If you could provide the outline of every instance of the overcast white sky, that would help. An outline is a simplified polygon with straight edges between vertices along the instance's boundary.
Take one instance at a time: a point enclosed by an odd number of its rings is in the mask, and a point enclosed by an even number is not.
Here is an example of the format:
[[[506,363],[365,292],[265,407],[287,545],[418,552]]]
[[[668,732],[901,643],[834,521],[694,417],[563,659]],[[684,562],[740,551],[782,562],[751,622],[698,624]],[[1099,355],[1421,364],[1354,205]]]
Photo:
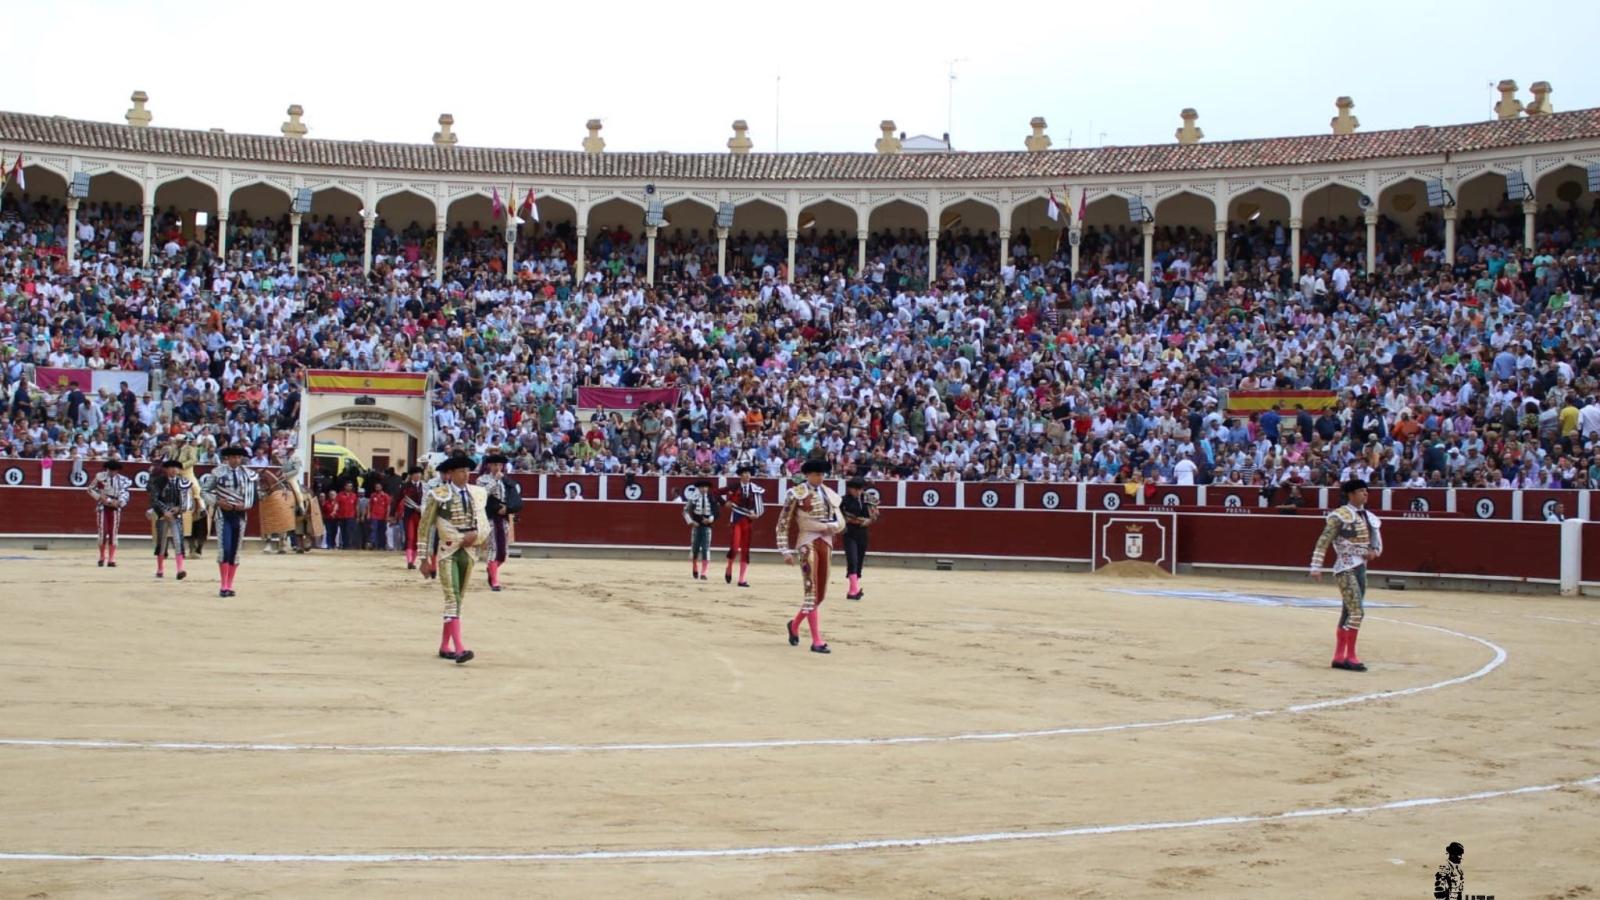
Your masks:
[[[885,117],[907,132],[938,135],[947,129],[948,61],[957,59],[952,136],[958,150],[1021,149],[1031,116],[1044,115],[1056,147],[1171,142],[1183,106],[1195,107],[1208,140],[1327,132],[1335,96],[1352,95],[1364,130],[1491,119],[1492,82],[1514,77],[1525,103],[1533,81],[1550,81],[1557,111],[1600,106],[1600,68],[1592,56],[1600,3],[1558,0],[1428,2],[1371,0],[1326,3],[1015,0],[958,2],[680,2],[356,2],[344,0],[249,2],[125,2],[64,0],[10,4],[6,76],[0,78],[0,109],[121,122],[132,89],[148,91],[155,125],[277,135],[288,103],[302,103],[311,137],[427,142],[440,112],[451,112],[464,145],[579,149],[588,117],[603,118],[608,150],[724,151],[732,119],[747,119],[756,151],[870,151]],[[775,113],[775,86],[781,72],[781,113]]]

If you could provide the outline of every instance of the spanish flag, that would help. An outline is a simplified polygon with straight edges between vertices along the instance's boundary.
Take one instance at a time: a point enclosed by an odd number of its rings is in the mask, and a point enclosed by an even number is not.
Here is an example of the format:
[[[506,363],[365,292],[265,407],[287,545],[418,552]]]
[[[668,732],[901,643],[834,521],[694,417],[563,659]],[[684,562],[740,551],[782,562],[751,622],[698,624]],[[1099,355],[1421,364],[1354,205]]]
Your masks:
[[[306,374],[306,389],[310,393],[424,396],[426,389],[427,373],[353,371],[349,370],[308,370]]]
[[[1226,413],[1230,415],[1245,416],[1253,412],[1261,412],[1277,407],[1292,412],[1297,404],[1311,412],[1316,412],[1337,407],[1338,397],[1334,391],[1302,390],[1271,390],[1267,391],[1232,391],[1227,394]]]

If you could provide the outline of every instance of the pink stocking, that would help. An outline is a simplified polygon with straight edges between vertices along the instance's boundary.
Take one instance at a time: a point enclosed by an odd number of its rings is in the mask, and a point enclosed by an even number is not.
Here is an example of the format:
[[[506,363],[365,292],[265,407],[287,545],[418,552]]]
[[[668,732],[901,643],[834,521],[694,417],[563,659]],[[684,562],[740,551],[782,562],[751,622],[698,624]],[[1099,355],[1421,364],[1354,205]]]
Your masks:
[[[820,634],[818,609],[814,608],[806,614],[812,638],[812,646],[820,646],[825,643],[822,639]]]
[[[748,561],[741,559],[740,564],[738,582],[743,583],[747,582]]]
[[[467,649],[461,636],[461,625],[459,617],[448,619],[448,626],[450,635],[454,643],[455,648],[458,653],[465,652]]]
[[[441,639],[440,651],[444,653],[450,652],[451,640],[452,636],[451,629],[451,625],[452,619],[445,619],[443,623]]]

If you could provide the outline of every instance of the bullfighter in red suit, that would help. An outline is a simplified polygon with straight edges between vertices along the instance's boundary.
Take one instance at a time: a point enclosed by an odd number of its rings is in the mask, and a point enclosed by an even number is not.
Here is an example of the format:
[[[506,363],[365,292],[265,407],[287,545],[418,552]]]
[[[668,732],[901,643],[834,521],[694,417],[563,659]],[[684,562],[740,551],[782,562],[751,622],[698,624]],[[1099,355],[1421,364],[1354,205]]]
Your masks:
[[[739,481],[723,490],[719,499],[731,506],[730,524],[731,528],[730,541],[725,572],[725,583],[733,583],[733,565],[736,554],[739,560],[738,587],[748,588],[747,573],[750,559],[753,522],[764,513],[763,499],[764,489],[750,481],[755,467],[748,465],[743,465],[738,468]]]
[[[132,480],[121,474],[122,464],[119,460],[107,460],[103,465],[103,471],[97,474],[87,490],[95,502],[95,517],[99,554],[98,566],[116,567],[115,557],[122,511],[129,501]]]
[[[423,469],[419,466],[411,466],[408,471],[408,479],[402,488],[400,496],[401,501],[395,512],[404,521],[404,545],[407,564],[407,569],[416,569],[418,554],[418,532],[425,496],[425,490],[423,482]]]

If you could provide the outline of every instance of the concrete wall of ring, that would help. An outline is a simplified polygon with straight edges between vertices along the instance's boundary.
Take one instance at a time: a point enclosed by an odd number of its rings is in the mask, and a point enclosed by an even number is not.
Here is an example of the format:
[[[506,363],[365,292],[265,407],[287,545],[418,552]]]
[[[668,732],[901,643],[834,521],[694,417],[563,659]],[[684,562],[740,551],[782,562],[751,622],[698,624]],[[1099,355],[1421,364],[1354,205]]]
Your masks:
[[[892,482],[877,485],[884,517],[871,533],[873,548],[888,553],[1073,561],[1091,559],[1095,516],[1114,511],[1121,516],[1177,516],[1177,563],[1206,566],[1303,569],[1322,525],[1316,510],[1290,516],[1243,503],[1239,491],[1209,491],[1200,506],[1197,489],[1164,488],[1136,498],[1116,486],[930,482]],[[1383,513],[1387,552],[1376,571],[1403,575],[1548,581],[1559,579],[1561,547],[1555,525],[1498,514],[1513,509],[1525,515],[1536,500],[1557,492],[1476,492],[1460,491],[1455,499],[1437,498],[1443,505],[1495,506],[1496,517],[1405,510]],[[527,501],[517,527],[518,542],[597,547],[686,547],[689,533],[681,518],[682,494],[694,479],[681,477],[523,476],[518,476]],[[93,507],[77,481],[86,484],[94,468],[50,465],[48,483],[38,460],[0,461],[0,534],[93,535]],[[762,478],[770,509],[755,525],[755,547],[776,550],[775,519],[787,485]],[[1600,581],[1600,526],[1587,524],[1582,549],[1583,581]],[[148,534],[143,491],[137,489],[122,522],[128,535]],[[148,467],[130,463],[125,472],[141,483]],[[725,517],[714,538],[725,547]],[[1564,492],[1559,499],[1577,503],[1576,492]],[[258,533],[253,514],[249,534]]]

